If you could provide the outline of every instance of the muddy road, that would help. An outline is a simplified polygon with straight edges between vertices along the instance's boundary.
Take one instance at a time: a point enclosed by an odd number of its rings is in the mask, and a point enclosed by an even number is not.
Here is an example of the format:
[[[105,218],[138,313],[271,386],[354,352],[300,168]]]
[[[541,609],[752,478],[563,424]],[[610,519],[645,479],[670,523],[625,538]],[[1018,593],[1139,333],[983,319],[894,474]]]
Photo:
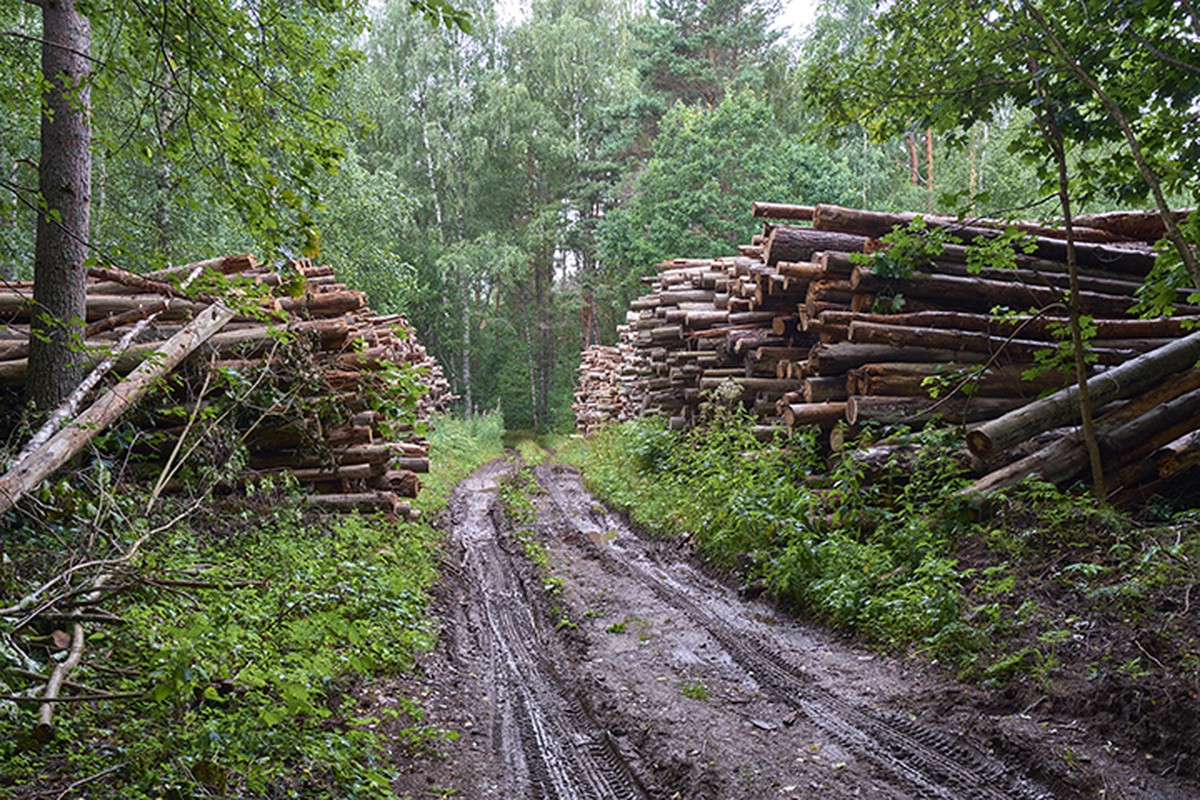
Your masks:
[[[511,462],[492,462],[458,486],[451,503],[449,557],[437,602],[442,628],[439,648],[424,661],[422,677],[379,687],[375,701],[385,705],[404,695],[417,697],[427,712],[426,723],[458,737],[396,750],[404,774],[397,788],[402,796],[582,800],[661,798],[1013,798],[1192,798],[1197,787],[1172,783],[1111,742],[1093,740],[1084,721],[1040,718],[1034,709],[990,709],[985,696],[939,677],[921,663],[897,663],[788,620],[768,604],[745,599],[698,568],[683,545],[646,539],[584,491],[574,470],[548,460],[536,469],[535,517],[513,521],[500,507],[497,486],[518,468]],[[531,558],[522,538],[535,542],[548,559]]]

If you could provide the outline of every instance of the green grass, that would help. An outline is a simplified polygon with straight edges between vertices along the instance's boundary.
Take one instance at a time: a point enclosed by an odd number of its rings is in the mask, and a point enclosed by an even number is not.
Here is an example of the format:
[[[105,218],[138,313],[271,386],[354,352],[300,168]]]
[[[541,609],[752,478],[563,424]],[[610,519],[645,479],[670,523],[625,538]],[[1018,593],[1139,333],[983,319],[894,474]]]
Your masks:
[[[32,739],[35,706],[0,700],[0,797],[22,784],[60,785],[87,779],[88,798],[248,796],[390,798],[391,765],[385,734],[418,748],[444,735],[423,725],[418,705],[402,699],[398,708],[367,711],[358,702],[360,687],[378,677],[403,673],[435,639],[427,613],[427,590],[436,578],[441,533],[430,524],[391,521],[381,516],[312,517],[289,484],[266,482],[238,502],[201,505],[148,538],[137,561],[122,570],[112,585],[120,589],[103,607],[125,621],[119,626],[90,625],[84,663],[70,675],[73,681],[138,698],[62,706],[55,711],[56,738],[42,745]],[[21,524],[6,533],[0,568],[0,606],[8,605],[63,568],[65,556],[85,557],[87,541],[99,552],[108,543],[118,550],[182,509],[165,509],[152,520],[142,516],[146,497],[126,487],[117,492],[105,482],[102,464],[70,483],[47,487],[55,506],[76,512]],[[437,419],[430,433],[433,469],[416,504],[429,520],[461,477],[501,452],[502,421],[495,415],[471,420]],[[48,671],[47,655],[8,619],[0,620],[0,695],[25,692],[29,684],[2,668],[17,666]]]

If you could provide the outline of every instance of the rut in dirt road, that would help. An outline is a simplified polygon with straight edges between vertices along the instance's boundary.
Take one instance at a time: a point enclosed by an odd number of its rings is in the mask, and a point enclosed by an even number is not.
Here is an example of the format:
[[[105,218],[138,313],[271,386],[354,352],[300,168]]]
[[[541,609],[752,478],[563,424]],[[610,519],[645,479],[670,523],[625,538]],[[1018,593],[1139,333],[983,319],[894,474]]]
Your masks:
[[[621,518],[602,509],[581,486],[575,471],[547,463],[536,472],[552,503],[542,505],[543,517],[558,514],[558,521],[544,520],[545,525],[578,532],[573,545],[592,549],[609,570],[627,574],[718,642],[727,656],[757,683],[763,693],[796,711],[806,722],[871,767],[874,778],[906,797],[958,799],[966,797],[995,800],[1052,798],[1057,795],[957,736],[869,708],[857,701],[822,688],[809,672],[802,655],[786,637],[753,618],[744,604],[729,604],[717,587],[684,563],[664,564],[653,557],[654,546],[632,533]]]
[[[472,627],[476,635],[478,652],[485,654],[488,679],[494,691],[495,707],[491,724],[492,748],[503,764],[498,796],[562,800],[639,800],[647,797],[609,745],[605,732],[592,726],[578,703],[568,694],[545,655],[547,634],[513,573],[508,555],[500,547],[495,519],[495,483],[504,470],[495,467],[477,472],[459,487],[452,532],[464,551],[463,568],[468,582],[477,588],[479,603],[473,610]]]
[[[766,603],[745,599],[698,568],[678,542],[644,538],[585,491],[575,470],[548,460],[518,481],[533,507],[527,518],[514,519],[501,508],[498,487],[525,467],[497,460],[461,483],[451,497],[448,531],[449,553],[438,595],[441,634],[418,685],[396,693],[422,696],[429,726],[462,734],[437,756],[409,759],[399,792],[403,797],[446,796],[441,787],[473,800],[807,800],[811,798],[891,800],[1077,800],[1097,796],[1125,800],[1179,800],[1196,796],[1147,772],[1114,771],[1102,747],[1065,766],[1062,754],[1076,745],[1074,723],[1040,722],[1025,715],[988,714],[965,693],[910,662],[894,662],[781,616]],[[535,564],[523,547],[532,535],[548,563]],[[556,586],[547,591],[548,568]]]

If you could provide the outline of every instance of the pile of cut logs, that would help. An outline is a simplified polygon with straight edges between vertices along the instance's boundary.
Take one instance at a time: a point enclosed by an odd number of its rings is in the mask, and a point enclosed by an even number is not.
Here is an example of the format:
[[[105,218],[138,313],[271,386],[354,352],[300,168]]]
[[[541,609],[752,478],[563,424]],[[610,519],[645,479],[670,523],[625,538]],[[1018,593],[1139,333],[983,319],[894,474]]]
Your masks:
[[[132,392],[128,385],[133,378],[147,383],[174,369],[186,356],[245,376],[248,384],[285,371],[277,360],[288,346],[303,350],[307,369],[296,369],[283,391],[307,416],[303,420],[269,412],[245,436],[251,477],[291,472],[308,491],[307,500],[315,507],[339,510],[382,511],[403,516],[417,515],[404,499],[417,496],[420,473],[429,471],[428,447],[412,425],[449,400],[448,385],[437,362],[429,356],[403,315],[378,316],[370,311],[363,294],[339,283],[330,266],[316,266],[304,258],[274,270],[247,255],[220,258],[141,276],[110,268],[90,269],[87,290],[86,352],[93,367],[106,360],[114,372],[129,376],[77,418],[72,411],[47,436],[71,438],[80,447],[137,399],[128,397],[118,412],[94,409]],[[0,287],[0,384],[22,384],[27,366],[32,298],[31,284],[11,282]],[[409,419],[390,419],[386,403],[370,403],[368,397],[387,395],[388,364],[418,367],[427,390]],[[208,271],[234,277],[250,286],[281,287],[268,298],[257,296],[234,309],[212,296],[187,292],[180,287]],[[55,468],[40,451],[55,447],[34,440],[0,479],[0,509],[9,507],[36,471]],[[149,414],[158,426],[154,451],[167,461],[196,418]],[[210,401],[189,391],[186,383],[168,403],[195,411]]]
[[[576,400],[577,417],[589,430],[604,422],[651,413],[667,414],[674,429],[694,424],[703,392],[730,381],[738,387],[764,435],[796,426],[817,425],[829,432],[833,449],[867,422],[920,426],[933,419],[973,426],[1019,412],[1042,394],[1069,386],[1070,371],[1044,370],[1031,377],[1040,357],[1063,340],[1068,324],[1066,246],[1063,230],[1038,223],[1010,223],[922,216],[924,226],[956,237],[934,256],[923,256],[905,278],[886,277],[876,264],[890,246],[880,238],[915,221],[917,215],[868,212],[839,207],[755,204],[754,215],[776,221],[735,257],[664,262],[647,282],[651,292],[633,301],[619,335],[621,360],[585,360],[588,380]],[[1186,290],[1177,294],[1172,316],[1140,320],[1132,310],[1138,289],[1156,259],[1151,243],[1162,236],[1163,223],[1156,213],[1118,212],[1075,219],[1082,313],[1093,317],[1093,380],[1179,340],[1200,320],[1200,307],[1188,304]],[[1193,424],[1163,421],[1163,431],[1141,429],[1143,447],[1129,448],[1109,439],[1105,466],[1118,476],[1113,486],[1144,485],[1149,442],[1175,448],[1158,456],[1164,477],[1196,464],[1195,438],[1173,441],[1200,426],[1200,414]],[[979,265],[979,257],[1008,227],[1025,233],[1025,244],[1005,267]],[[1041,430],[1031,430],[985,452],[975,466],[984,474],[1023,454],[1018,445]],[[1065,481],[1077,476],[1036,467],[1035,458],[1012,470],[1017,477],[1035,470],[1052,480]],[[1104,431],[1143,406],[1126,395],[1110,398],[1126,411],[1101,426]],[[1137,390],[1149,393],[1175,370],[1150,366],[1154,378]],[[617,404],[590,393],[590,386],[605,386],[604,398],[621,397]],[[1118,473],[1136,460],[1141,466],[1127,480]],[[1057,416],[1049,427],[1071,424]],[[1104,407],[1099,420],[1117,408]]]

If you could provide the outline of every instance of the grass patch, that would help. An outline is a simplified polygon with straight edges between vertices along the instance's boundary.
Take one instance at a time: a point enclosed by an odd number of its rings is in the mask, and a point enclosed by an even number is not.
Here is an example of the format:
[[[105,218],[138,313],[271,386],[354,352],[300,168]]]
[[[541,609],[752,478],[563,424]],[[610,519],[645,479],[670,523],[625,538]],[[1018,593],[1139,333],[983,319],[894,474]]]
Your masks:
[[[387,736],[419,749],[444,734],[425,727],[419,707],[409,700],[366,717],[357,702],[360,687],[372,678],[404,672],[435,639],[427,614],[427,589],[435,578],[441,533],[428,523],[401,523],[378,516],[317,517],[307,512],[293,484],[262,482],[237,501],[208,502],[191,509],[169,508],[145,517],[146,496],[126,486],[113,488],[101,461],[71,480],[44,487],[46,507],[73,512],[17,521],[5,535],[0,563],[0,606],[12,605],[71,564],[113,556],[150,531],[137,559],[117,569],[102,607],[124,621],[119,625],[89,624],[85,659],[69,680],[134,698],[60,706],[55,712],[55,738],[41,744],[32,737],[36,705],[0,700],[0,795],[31,785],[59,792],[75,781],[85,781],[87,797],[132,799],[209,797],[390,798],[393,769],[384,747]],[[436,419],[430,434],[433,469],[416,504],[431,519],[460,477],[501,452],[502,420],[494,415],[470,420]],[[0,695],[36,694],[36,688],[14,670],[48,672],[55,657],[43,642],[50,631],[17,629],[17,617],[0,618]]]

